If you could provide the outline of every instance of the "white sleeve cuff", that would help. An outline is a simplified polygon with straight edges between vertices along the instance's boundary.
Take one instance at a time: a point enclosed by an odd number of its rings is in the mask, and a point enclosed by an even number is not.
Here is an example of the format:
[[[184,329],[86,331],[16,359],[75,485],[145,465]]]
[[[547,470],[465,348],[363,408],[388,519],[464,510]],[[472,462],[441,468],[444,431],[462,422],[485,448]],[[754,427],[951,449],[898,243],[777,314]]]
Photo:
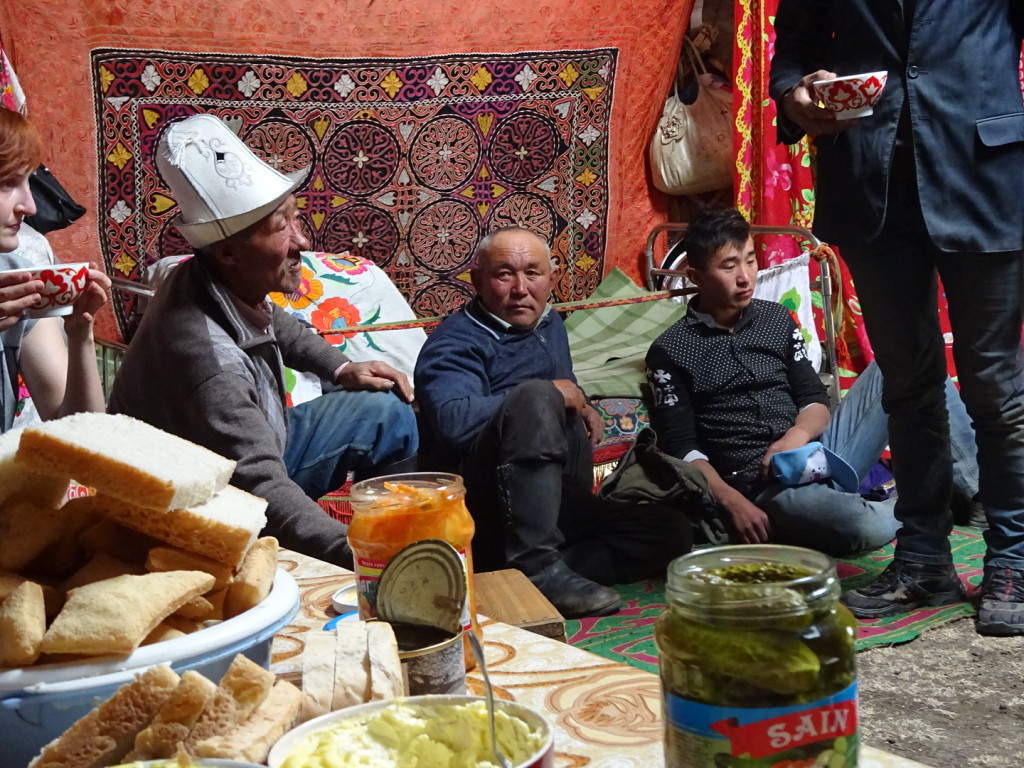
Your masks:
[[[683,461],[692,462],[696,460],[702,460],[709,461],[708,457],[700,451],[696,450],[692,450],[683,457]]]

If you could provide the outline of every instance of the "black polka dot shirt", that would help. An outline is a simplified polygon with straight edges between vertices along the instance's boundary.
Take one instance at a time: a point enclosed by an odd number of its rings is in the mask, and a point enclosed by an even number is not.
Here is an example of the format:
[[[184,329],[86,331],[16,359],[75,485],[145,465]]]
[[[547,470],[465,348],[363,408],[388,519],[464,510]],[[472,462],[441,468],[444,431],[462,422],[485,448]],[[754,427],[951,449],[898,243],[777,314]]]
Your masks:
[[[816,402],[828,406],[827,392],[809,361],[801,334],[788,309],[774,302],[753,299],[732,332],[717,326],[711,316],[701,313],[692,301],[686,315],[660,336],[651,347],[646,358],[647,376],[652,391],[651,420],[661,449],[672,456],[685,459],[706,458],[721,475],[758,468],[767,448],[793,425],[800,410]]]

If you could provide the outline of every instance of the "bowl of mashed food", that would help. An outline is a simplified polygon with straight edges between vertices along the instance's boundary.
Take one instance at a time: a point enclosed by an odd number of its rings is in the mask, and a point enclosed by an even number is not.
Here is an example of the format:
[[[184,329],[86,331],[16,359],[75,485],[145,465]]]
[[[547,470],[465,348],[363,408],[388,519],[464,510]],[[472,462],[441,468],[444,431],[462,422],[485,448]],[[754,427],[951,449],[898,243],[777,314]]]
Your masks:
[[[270,768],[346,768],[394,768],[411,765],[430,766],[434,768],[498,768],[491,745],[485,698],[465,695],[426,695],[378,701],[338,710],[306,722],[283,736],[270,751],[268,762]],[[498,745],[515,768],[554,768],[553,734],[547,720],[534,710],[511,701],[495,700],[495,722]]]
[[[186,759],[183,761],[176,759],[152,760],[131,762],[122,764],[113,768],[262,768],[252,763],[223,759],[204,759],[197,758],[193,760]]]

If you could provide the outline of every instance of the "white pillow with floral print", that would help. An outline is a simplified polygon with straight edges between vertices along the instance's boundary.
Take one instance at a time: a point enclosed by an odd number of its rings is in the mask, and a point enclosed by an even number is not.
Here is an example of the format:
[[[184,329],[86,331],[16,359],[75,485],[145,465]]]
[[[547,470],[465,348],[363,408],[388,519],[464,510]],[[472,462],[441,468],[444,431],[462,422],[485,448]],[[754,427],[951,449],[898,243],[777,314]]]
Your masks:
[[[302,252],[301,284],[297,292],[289,294],[275,293],[269,296],[278,305],[310,324],[320,332],[337,331],[337,333],[322,333],[325,339],[355,361],[382,360],[403,371],[412,381],[416,358],[427,336],[422,328],[376,331],[363,329],[369,325],[417,319],[412,309],[384,271],[368,260],[347,254],[333,254]]]
[[[808,357],[816,372],[820,371],[822,363],[822,346],[816,333],[813,312],[813,295],[811,290],[809,267],[810,253],[805,253],[782,264],[759,270],[754,295],[758,298],[779,303],[789,310],[806,345]]]

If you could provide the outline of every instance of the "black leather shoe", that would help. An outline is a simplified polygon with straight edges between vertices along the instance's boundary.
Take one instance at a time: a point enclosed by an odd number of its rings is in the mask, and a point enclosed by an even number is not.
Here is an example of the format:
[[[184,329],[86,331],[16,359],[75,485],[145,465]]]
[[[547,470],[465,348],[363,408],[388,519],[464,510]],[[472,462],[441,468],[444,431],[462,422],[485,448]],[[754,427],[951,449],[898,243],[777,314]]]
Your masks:
[[[958,525],[975,527],[985,529],[989,527],[986,513],[979,494],[975,494],[973,498],[967,498],[964,494],[954,491],[950,506],[953,514],[954,523]]]
[[[874,618],[890,616],[911,611],[920,607],[937,607],[965,601],[966,597],[962,584],[952,564],[938,565],[927,565],[894,559],[876,580],[860,588],[843,592],[841,600],[857,618]]]
[[[557,560],[538,573],[529,577],[531,581],[559,612],[563,617],[568,619],[592,616],[601,616],[613,613],[622,608],[622,602],[617,592],[611,588],[602,586],[581,576],[568,568],[563,561]]]
[[[982,599],[977,620],[977,629],[979,633],[988,635],[1007,636],[1024,634],[1024,569],[1016,569],[1007,567],[992,566],[986,567],[982,584]]]

